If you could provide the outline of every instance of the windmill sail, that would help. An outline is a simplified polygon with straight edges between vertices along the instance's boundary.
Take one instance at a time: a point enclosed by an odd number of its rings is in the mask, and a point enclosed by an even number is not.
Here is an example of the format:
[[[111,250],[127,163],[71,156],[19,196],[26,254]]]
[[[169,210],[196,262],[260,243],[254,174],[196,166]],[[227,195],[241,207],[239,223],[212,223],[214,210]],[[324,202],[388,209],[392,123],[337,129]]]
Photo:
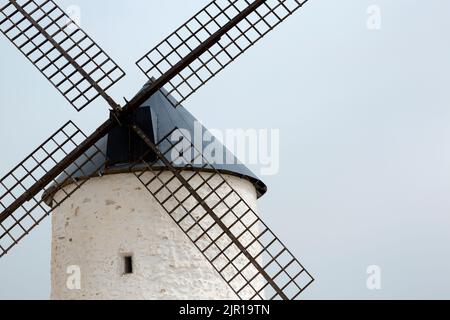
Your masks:
[[[154,163],[145,162],[146,171],[133,170],[140,181],[217,271],[239,298],[256,300],[273,299],[294,300],[313,282],[313,278],[309,273],[266,225],[219,171],[213,167],[181,131],[176,129],[154,145],[138,127],[134,126],[135,130],[150,147],[148,153],[154,153],[158,156]],[[164,163],[169,170],[154,169],[157,161]],[[173,166],[180,161],[186,164],[183,168]],[[198,168],[198,162],[204,163],[202,167]],[[176,143],[171,139],[177,136]]]
[[[136,63],[149,78],[157,78],[122,108],[105,92],[125,75],[113,60],[51,0],[0,0],[0,30],[42,73],[78,111],[101,95],[113,109],[113,116],[87,138],[72,122],[68,122],[0,181],[0,258],[10,250],[57,207],[83,185],[89,177],[103,173],[108,162],[104,153],[96,144],[119,125],[126,125],[142,104],[159,90],[173,104],[177,106],[275,27],[309,0],[215,0]],[[222,173],[199,152],[183,132],[176,129],[156,144],[135,123],[129,126],[149,148],[131,170],[199,250],[240,299],[296,299],[314,280],[311,275],[258,216]],[[170,138],[176,133],[180,138],[176,143]],[[162,164],[156,169],[155,163]]]
[[[0,181],[0,257],[4,256],[9,251],[57,207],[83,185],[86,180],[78,180],[73,178],[82,174],[86,168],[91,169],[93,163],[99,168],[93,173],[99,173],[104,165],[98,166],[98,159],[106,159],[101,151],[94,146],[74,163],[70,172],[63,171],[62,177],[39,187],[41,191],[32,197],[28,196],[29,189],[40,183],[40,179],[53,168],[82,141],[87,137],[82,132],[73,122],[68,122],[5,176]],[[46,203],[45,192],[51,188],[60,190],[59,197],[52,199],[52,203]]]
[[[80,111],[99,96],[103,97],[113,109],[118,109],[117,104],[105,92],[125,75],[121,68],[82,30],[68,17],[53,0],[0,0],[0,30],[56,88],[72,105],[76,110]]]
[[[268,33],[305,4],[309,0],[214,0],[149,52],[137,62],[138,67],[150,78],[158,78],[185,59],[197,49],[202,53],[194,61],[190,63],[175,77],[165,86],[169,94],[173,96],[178,101],[177,105],[182,104],[185,100]]]

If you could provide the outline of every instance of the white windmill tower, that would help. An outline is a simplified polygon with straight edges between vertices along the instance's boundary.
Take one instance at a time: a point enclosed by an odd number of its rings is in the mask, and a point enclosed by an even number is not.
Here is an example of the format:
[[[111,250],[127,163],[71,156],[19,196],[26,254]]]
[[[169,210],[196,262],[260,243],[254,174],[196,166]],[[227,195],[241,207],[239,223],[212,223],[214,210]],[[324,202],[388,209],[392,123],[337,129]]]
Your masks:
[[[235,0],[213,1],[136,63],[151,80],[136,96],[121,108],[105,91],[123,77],[124,73],[82,29],[68,30],[70,20],[53,1],[42,0],[20,1],[9,0],[0,6],[0,30],[31,61],[78,111],[101,95],[111,107],[111,117],[87,138],[71,121],[67,123],[1,180],[0,257],[5,254],[52,212],[52,299],[296,299],[314,279],[261,220],[256,213],[256,201],[266,190],[265,185],[244,166],[234,161],[230,164],[212,163],[191,140],[196,120],[180,104],[252,45],[304,4],[306,0]],[[75,288],[67,285],[68,269],[80,277],[80,286]],[[215,140],[215,149],[224,153],[226,159],[235,158]]]
[[[148,192],[136,176],[142,175],[144,167],[135,165],[145,148],[141,139],[126,127],[118,127],[96,145],[96,149],[101,150],[108,160],[97,157],[95,162],[85,166],[82,174],[74,165],[66,171],[73,177],[82,180],[95,174],[98,166],[108,162],[101,177],[92,178],[59,207],[52,216],[52,298],[59,299],[90,298],[171,299],[234,299],[236,295],[214,268],[192,243],[179,226],[187,228],[193,225],[192,216],[201,224],[207,224],[206,218],[200,219],[203,214],[201,209],[195,209],[178,224],[173,221],[163,208],[176,207],[179,203],[168,196],[182,186],[173,177],[167,167],[160,163],[155,163],[151,172],[146,172],[142,177],[143,181],[159,176],[149,187],[158,192],[156,197],[149,197]],[[179,151],[184,150],[184,156],[192,160],[193,149],[190,145],[180,144],[165,155],[181,169],[183,174],[204,198],[211,193],[207,200],[211,203],[218,203],[231,189],[225,184],[219,185],[223,179],[239,194],[239,199],[233,194],[225,198],[230,205],[241,199],[256,213],[256,199],[265,192],[265,186],[243,164],[236,164],[237,160],[217,141],[213,140],[207,144],[213,143],[216,150],[220,148],[224,158],[234,160],[228,165],[215,165],[221,176],[204,167],[205,162],[191,161],[193,168],[186,168],[187,161],[180,161]],[[167,142],[178,142],[178,133],[193,137],[198,122],[182,105],[175,109],[164,95],[158,91],[136,113],[134,119],[150,138],[158,141],[167,136]],[[81,291],[67,286],[67,266],[76,266],[81,273]],[[185,215],[193,199],[182,200],[188,195],[180,189],[175,196],[184,203],[178,209],[177,216]],[[229,223],[233,221],[232,214],[242,218],[246,206],[243,202],[234,208],[228,218]],[[50,206],[54,192],[45,196]],[[243,219],[249,224],[252,213],[248,213]],[[220,235],[220,231],[210,230],[211,237]],[[56,198],[64,196],[63,191],[58,191]],[[170,199],[162,206],[157,200],[164,202],[166,198]],[[251,230],[258,235],[257,225]],[[184,130],[175,132],[176,127]],[[168,187],[161,187],[164,181]]]

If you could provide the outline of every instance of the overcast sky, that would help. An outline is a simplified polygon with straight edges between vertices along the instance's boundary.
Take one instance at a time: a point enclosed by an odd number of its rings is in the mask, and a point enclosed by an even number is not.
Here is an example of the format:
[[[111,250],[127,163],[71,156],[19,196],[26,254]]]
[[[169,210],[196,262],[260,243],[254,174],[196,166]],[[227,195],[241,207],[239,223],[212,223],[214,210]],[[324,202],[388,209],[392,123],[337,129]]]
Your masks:
[[[279,129],[281,137],[280,172],[276,175],[262,177],[270,190],[259,202],[261,216],[317,279],[304,295],[307,299],[334,298],[450,298],[450,95],[449,85],[450,69],[450,2],[446,0],[310,0],[307,6],[288,20],[190,99],[185,106],[209,128],[227,129],[234,128]],[[103,101],[98,100],[80,113],[76,112],[2,35],[0,39],[0,143],[1,149],[0,176],[4,174],[54,131],[71,118],[88,133],[105,120],[108,111]],[[97,41],[128,74],[111,92],[116,99],[130,98],[146,81],[134,62],[209,1],[145,0],[118,1],[58,0],[63,8],[73,4],[80,6],[83,29]],[[0,299],[21,298],[45,299],[49,297],[50,273],[50,218],[9,254],[0,260]],[[368,290],[366,268],[372,265],[381,267],[381,290]],[[381,9],[381,30],[369,30],[367,10],[372,4]],[[258,166],[251,166],[259,174]]]

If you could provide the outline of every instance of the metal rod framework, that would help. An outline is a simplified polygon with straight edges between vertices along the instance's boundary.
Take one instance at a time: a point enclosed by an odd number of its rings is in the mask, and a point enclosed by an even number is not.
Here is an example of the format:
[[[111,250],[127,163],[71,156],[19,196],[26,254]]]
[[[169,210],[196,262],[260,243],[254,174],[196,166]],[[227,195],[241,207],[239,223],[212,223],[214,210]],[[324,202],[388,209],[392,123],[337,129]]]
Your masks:
[[[288,300],[287,296],[282,291],[273,280],[234,235],[230,230],[214,212],[205,201],[179,172],[174,168],[170,162],[161,152],[158,148],[136,124],[131,126],[136,133],[148,146],[174,175],[179,182],[188,190],[190,194],[200,205],[214,220],[253,265],[266,280],[284,300]]]
[[[156,154],[156,159],[149,163],[143,160],[144,167],[142,171],[142,163],[138,161],[133,171],[140,181],[199,250],[240,299],[281,299],[287,300],[294,299],[310,285],[314,279],[259,217],[256,213],[226,179],[201,153],[180,130],[175,129],[157,143],[153,143],[139,127],[134,124],[133,129],[150,148],[141,158],[144,159],[148,153]],[[162,163],[166,169],[162,170],[154,167],[156,163]],[[182,162],[182,166],[176,168],[173,164]]]
[[[88,168],[95,167],[98,174],[103,169],[105,156],[102,151],[94,146],[90,148],[88,152],[71,164],[70,168],[65,168],[62,175],[42,187],[39,193],[28,199],[9,215],[2,215],[0,227],[0,258],[4,255],[57,207],[68,198],[85,183],[86,179],[78,180],[77,176],[87,176]],[[66,155],[77,146],[79,142],[86,138],[84,134],[73,122],[69,121],[51,136],[5,176],[0,181],[0,209],[8,206],[33,183],[37,181]],[[52,190],[61,192],[57,197],[47,198],[45,193]]]
[[[268,0],[261,3],[254,3],[252,13],[234,25],[227,31],[209,48],[205,51],[174,78],[165,85],[167,91],[166,96],[172,96],[176,102],[175,107],[181,104],[193,94],[276,27],[308,2],[308,0]],[[138,67],[151,79],[158,78],[175,64],[180,61],[206,39],[241,13],[245,14],[242,8],[248,6],[250,0],[214,0],[149,52],[137,62]]]
[[[105,91],[121,79],[125,74],[117,65],[96,43],[67,16],[53,0],[29,0],[21,4],[14,0],[9,0],[7,5],[0,8],[0,30],[55,87],[73,106],[76,110],[80,111],[99,96],[103,97],[112,108],[117,111],[119,106]]]

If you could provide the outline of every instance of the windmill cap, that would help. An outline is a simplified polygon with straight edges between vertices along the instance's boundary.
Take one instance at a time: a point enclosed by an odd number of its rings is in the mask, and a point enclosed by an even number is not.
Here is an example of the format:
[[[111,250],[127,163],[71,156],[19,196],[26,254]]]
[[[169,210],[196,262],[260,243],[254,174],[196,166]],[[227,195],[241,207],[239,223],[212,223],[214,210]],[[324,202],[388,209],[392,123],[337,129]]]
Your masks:
[[[138,122],[146,125],[144,131],[156,141],[159,141],[176,129],[181,129],[192,137],[200,131],[209,139],[202,139],[202,151],[213,143],[215,151],[221,149],[224,161],[213,164],[214,168],[221,173],[236,176],[249,181],[254,185],[258,199],[267,192],[267,186],[246,166],[238,160],[234,154],[230,151],[219,141],[188,111],[183,106],[173,107],[174,98],[168,95],[165,90],[161,89],[147,100],[137,111]],[[88,157],[100,150],[103,156],[98,156],[88,163],[83,162],[79,159],[66,169],[66,173],[57,178],[55,185],[47,190],[43,197],[47,204],[51,204],[55,193],[68,176],[76,180],[82,180],[94,176],[98,176],[98,168],[101,168],[100,174],[108,174],[127,173],[132,170],[146,169],[136,166],[136,159],[130,159],[129,146],[122,146],[130,139],[123,139],[122,133],[113,131],[98,141],[95,146],[85,152]],[[191,163],[190,168],[206,171],[203,164]],[[156,162],[152,168],[159,170],[165,170],[165,165],[160,162]],[[174,163],[174,167],[182,169],[186,165]],[[142,90],[150,85],[152,81],[148,81]],[[82,163],[82,174],[79,169],[81,163]],[[168,153],[167,157],[172,156]]]

